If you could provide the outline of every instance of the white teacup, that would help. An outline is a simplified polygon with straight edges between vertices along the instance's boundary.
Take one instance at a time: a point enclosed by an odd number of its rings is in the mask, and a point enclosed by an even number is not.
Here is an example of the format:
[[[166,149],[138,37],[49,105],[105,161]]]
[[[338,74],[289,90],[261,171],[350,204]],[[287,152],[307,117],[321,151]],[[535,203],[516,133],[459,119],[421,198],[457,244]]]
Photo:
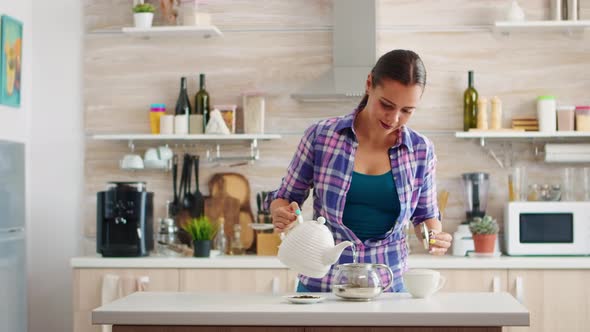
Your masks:
[[[172,149],[169,148],[168,145],[164,145],[157,148],[158,155],[160,160],[166,161],[172,159],[172,158],[174,154],[172,150]]]
[[[405,287],[412,296],[416,298],[427,298],[443,288],[446,282],[446,278],[440,275],[440,272],[434,270],[424,269],[410,269],[404,273],[403,278]]]
[[[134,154],[126,154],[120,162],[120,167],[123,169],[142,169],[144,168],[144,164],[142,159],[141,156]]]
[[[156,161],[160,160],[158,150],[155,148],[151,148],[147,149],[144,156],[144,160],[145,162],[150,161]]]

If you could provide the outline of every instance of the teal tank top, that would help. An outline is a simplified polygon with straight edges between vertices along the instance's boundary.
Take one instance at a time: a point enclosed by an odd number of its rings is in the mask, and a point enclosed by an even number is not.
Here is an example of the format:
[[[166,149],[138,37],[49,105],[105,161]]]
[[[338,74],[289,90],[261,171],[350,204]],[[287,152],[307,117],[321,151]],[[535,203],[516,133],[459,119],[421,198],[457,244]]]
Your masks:
[[[400,213],[400,203],[392,173],[390,171],[381,175],[369,175],[353,172],[352,179],[349,190],[346,196],[346,201],[343,214],[343,224],[348,228],[353,231],[358,238],[363,242],[368,239],[377,238],[382,238],[394,225]]]

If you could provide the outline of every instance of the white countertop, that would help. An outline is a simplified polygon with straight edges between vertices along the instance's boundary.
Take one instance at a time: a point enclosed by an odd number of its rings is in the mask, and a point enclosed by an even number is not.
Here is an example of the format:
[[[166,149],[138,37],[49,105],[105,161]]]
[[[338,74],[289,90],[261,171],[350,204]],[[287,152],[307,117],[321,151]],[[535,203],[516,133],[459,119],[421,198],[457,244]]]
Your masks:
[[[406,293],[391,293],[383,294],[370,302],[352,302],[340,300],[331,293],[318,294],[327,297],[323,302],[303,305],[291,304],[282,297],[265,294],[162,293],[148,292],[138,292],[92,311],[92,324],[155,325],[277,326],[529,326],[529,311],[508,293],[439,293],[428,299],[415,299]]]
[[[256,269],[287,268],[274,256],[219,256],[208,258],[194,258],[190,257],[180,258],[156,257],[126,258],[103,258],[98,256],[90,257],[76,257],[71,259],[71,267],[76,268],[178,268],[182,269],[205,268],[249,268]],[[456,269],[590,269],[590,256],[546,257],[517,257],[505,256],[489,258],[462,257],[452,256],[410,255],[408,262],[409,268]]]

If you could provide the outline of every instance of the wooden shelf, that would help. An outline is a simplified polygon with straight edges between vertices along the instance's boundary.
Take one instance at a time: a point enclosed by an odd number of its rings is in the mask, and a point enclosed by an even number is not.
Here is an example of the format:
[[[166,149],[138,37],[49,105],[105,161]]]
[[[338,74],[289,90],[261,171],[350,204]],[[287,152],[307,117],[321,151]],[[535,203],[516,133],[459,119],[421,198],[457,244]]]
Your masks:
[[[495,22],[493,28],[495,32],[503,33],[505,34],[515,32],[535,32],[544,31],[567,32],[584,32],[585,29],[590,28],[590,20],[566,21],[554,21],[548,20],[546,21],[525,21],[521,22],[501,21]]]
[[[240,134],[224,135],[206,134],[184,135],[171,135],[137,134],[96,134],[91,136],[94,140],[126,141],[241,141],[264,140],[280,139],[282,137],[277,134]]]
[[[542,138],[549,139],[572,138],[590,138],[590,132],[568,131],[550,133],[540,132],[519,132],[501,131],[495,132],[491,131],[489,132],[456,132],[454,137],[461,138],[492,139],[529,139]]]
[[[124,34],[146,37],[168,36],[173,35],[193,35],[206,38],[223,36],[222,32],[215,26],[156,26],[146,29],[131,27],[125,27],[120,31]]]

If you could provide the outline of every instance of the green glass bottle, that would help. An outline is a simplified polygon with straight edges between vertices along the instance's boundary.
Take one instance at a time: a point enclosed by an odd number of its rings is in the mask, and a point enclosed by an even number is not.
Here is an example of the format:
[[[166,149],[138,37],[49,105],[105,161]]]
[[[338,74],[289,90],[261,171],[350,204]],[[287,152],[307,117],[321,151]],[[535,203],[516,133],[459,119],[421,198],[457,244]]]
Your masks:
[[[470,70],[468,73],[468,87],[464,93],[464,131],[467,131],[471,128],[477,128],[477,109],[478,93],[474,86],[474,73]]]
[[[195,106],[196,114],[203,115],[203,131],[205,129],[210,117],[210,100],[209,95],[205,87],[205,74],[200,73],[200,87],[199,91],[195,94]]]

